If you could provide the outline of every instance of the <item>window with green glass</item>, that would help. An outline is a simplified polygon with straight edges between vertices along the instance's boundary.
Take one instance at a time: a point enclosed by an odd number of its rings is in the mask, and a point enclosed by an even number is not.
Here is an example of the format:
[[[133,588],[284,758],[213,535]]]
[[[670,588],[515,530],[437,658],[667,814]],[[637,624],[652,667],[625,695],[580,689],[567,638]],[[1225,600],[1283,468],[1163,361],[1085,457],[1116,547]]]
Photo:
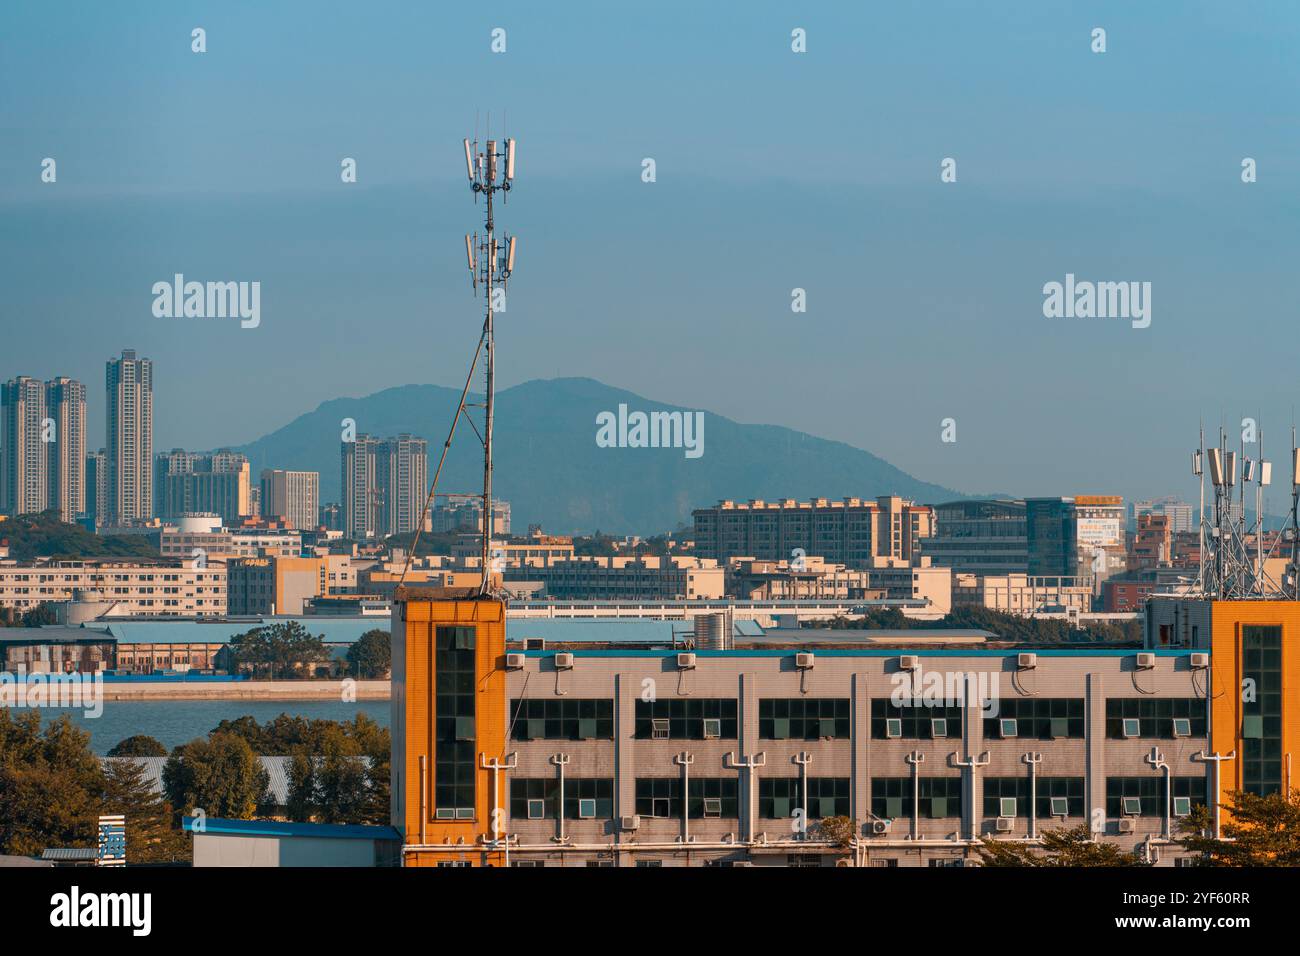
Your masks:
[[[1243,700],[1242,751],[1243,788],[1248,792],[1265,795],[1280,791],[1282,784],[1282,686],[1281,671],[1282,639],[1281,626],[1246,625],[1242,627],[1242,677],[1253,684],[1252,699]]]
[[[849,778],[808,777],[809,794],[806,819],[815,820],[833,816],[846,816],[850,814],[850,783]],[[759,778],[759,816],[768,819],[781,819],[794,817],[796,811],[803,806],[799,776],[786,778]]]
[[[1003,698],[992,703],[986,713],[997,715],[984,718],[984,734],[986,739],[995,740],[1004,738],[1002,720],[1015,720],[1016,738],[1047,739],[1067,738],[1076,739],[1085,737],[1084,702],[1083,698]]]
[[[722,739],[736,739],[738,726],[738,703],[736,699],[690,698],[662,698],[652,701],[637,700],[635,707],[635,738],[640,739],[703,739],[716,736],[712,732],[706,734],[706,721],[710,721],[710,729],[717,729],[716,737]],[[656,726],[664,728],[664,733],[656,734]]]
[[[888,739],[897,737],[912,740],[961,737],[964,707],[958,706],[931,706],[919,701],[914,704],[898,706],[890,698],[876,698],[871,701],[871,735],[873,739]],[[897,729],[901,724],[901,734],[892,734],[889,723],[892,719],[901,722],[892,729]],[[943,722],[936,726],[935,721]]]
[[[475,646],[476,632],[474,627],[438,626],[435,631],[434,666],[435,678],[434,804],[436,817],[442,819],[473,819],[475,810]]]
[[[759,700],[759,738],[767,739],[815,740],[827,737],[840,739],[850,737],[850,701],[846,698],[777,698]]]
[[[515,700],[511,702],[511,738],[517,740],[557,740],[612,739],[614,735],[614,703],[612,699],[560,699]]]
[[[1137,721],[1137,737],[1146,738],[1170,739],[1183,735],[1175,732],[1175,721],[1187,721],[1184,727],[1192,737],[1204,737],[1207,733],[1207,706],[1204,698],[1109,698],[1106,702],[1106,732],[1108,738],[1117,739],[1134,736],[1125,732],[1124,720]]]

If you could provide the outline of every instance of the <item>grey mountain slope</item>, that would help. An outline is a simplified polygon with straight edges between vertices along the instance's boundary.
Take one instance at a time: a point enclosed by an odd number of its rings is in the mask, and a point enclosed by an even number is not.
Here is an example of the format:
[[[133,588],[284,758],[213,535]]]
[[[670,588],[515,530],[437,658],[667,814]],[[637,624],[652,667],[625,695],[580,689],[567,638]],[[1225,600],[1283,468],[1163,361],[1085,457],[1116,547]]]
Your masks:
[[[705,411],[704,455],[688,460],[682,449],[602,448],[595,444],[597,414],[626,404],[630,411],[686,411],[584,377],[529,381],[501,391],[497,395],[495,493],[511,502],[514,527],[521,531],[534,522],[555,533],[598,530],[620,533],[656,533],[690,521],[691,510],[723,499],[871,496],[892,493],[930,503],[963,497],[960,493],[916,479],[867,451],[779,426],[743,424]],[[250,457],[254,479],[266,466],[320,471],[322,501],[339,501],[342,420],[355,419],[357,432],[383,436],[409,432],[429,440],[431,477],[460,392],[437,385],[408,385],[387,389],[366,397],[333,399],[273,432],[237,449]],[[462,418],[438,491],[475,492],[481,489],[481,444]]]

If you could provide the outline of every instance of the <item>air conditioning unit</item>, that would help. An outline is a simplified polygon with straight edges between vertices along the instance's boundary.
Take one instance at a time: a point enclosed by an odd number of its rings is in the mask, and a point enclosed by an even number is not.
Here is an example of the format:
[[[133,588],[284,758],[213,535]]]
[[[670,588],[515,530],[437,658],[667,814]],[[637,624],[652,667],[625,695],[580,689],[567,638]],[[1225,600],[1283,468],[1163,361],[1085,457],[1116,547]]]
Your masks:
[[[640,824],[640,815],[633,815],[631,816],[623,816],[619,818],[619,829],[626,832],[639,830]]]
[[[1119,833],[1132,833],[1135,829],[1135,821],[1131,818],[1122,818],[1117,821],[1117,828]]]
[[[899,669],[906,671],[915,671],[920,667],[919,656],[915,655],[904,655],[899,658]]]
[[[1153,669],[1156,665],[1156,658],[1154,653],[1138,653],[1136,656],[1136,667],[1139,669]]]
[[[743,861],[736,861],[731,865],[734,867],[753,867],[755,864],[751,861],[745,860]]]
[[[689,652],[677,653],[677,665],[679,669],[694,669],[696,666],[696,654]]]
[[[800,652],[795,655],[795,666],[799,669],[813,669],[815,656],[812,652]]]
[[[1034,653],[1019,653],[1017,656],[1017,667],[1020,669],[1031,669],[1037,667],[1037,655]]]
[[[516,670],[523,669],[525,665],[525,655],[521,653],[508,653],[506,656],[506,669],[511,670]]]
[[[889,833],[891,829],[892,821],[888,820],[875,820],[871,822],[871,832],[875,835],[884,835]]]
[[[1191,668],[1196,669],[1207,669],[1210,665],[1210,655],[1207,653],[1192,653],[1189,657],[1189,663]]]
[[[1013,827],[1014,819],[1007,817],[998,817],[996,820],[996,831],[1004,833],[1011,832]]]
[[[554,665],[557,670],[573,669],[574,665],[574,657],[572,653],[566,652],[561,652],[554,655]]]

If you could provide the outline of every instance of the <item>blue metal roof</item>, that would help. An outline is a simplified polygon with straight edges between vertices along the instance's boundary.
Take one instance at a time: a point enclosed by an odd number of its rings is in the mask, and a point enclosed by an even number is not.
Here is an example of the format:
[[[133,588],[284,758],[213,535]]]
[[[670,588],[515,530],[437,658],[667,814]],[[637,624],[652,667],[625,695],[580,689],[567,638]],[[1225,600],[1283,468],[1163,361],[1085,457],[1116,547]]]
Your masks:
[[[542,638],[549,642],[581,642],[585,641],[647,643],[671,643],[675,633],[679,638],[691,632],[693,625],[689,621],[630,618],[566,619],[538,618],[506,618],[506,640],[519,641],[532,637]]]
[[[282,837],[302,837],[336,839],[400,840],[401,836],[395,828],[388,826],[298,823],[263,820],[244,820],[208,817],[202,823],[200,833]],[[195,818],[187,816],[182,819],[183,829],[188,832],[196,832],[194,828]]]
[[[319,635],[326,644],[352,644],[372,628],[388,632],[391,626],[389,618],[357,616],[353,617],[320,616],[314,617],[264,616],[244,619],[208,621],[200,620],[138,620],[97,622],[86,630],[105,625],[108,633],[120,643],[228,643],[233,637],[258,627],[293,621],[301,624],[313,635]]]

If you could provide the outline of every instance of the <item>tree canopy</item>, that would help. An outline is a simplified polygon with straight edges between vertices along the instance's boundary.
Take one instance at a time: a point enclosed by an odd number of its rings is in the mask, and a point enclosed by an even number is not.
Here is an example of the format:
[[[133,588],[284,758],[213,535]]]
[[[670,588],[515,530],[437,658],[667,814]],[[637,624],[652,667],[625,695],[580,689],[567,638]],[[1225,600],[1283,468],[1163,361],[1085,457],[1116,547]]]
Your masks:
[[[1016,841],[982,838],[977,849],[980,865],[988,867],[1139,867],[1148,865],[1137,853],[1123,850],[1117,844],[1094,841],[1086,823],[1075,827],[1048,829],[1041,833],[1041,846]]]
[[[1291,867],[1300,866],[1300,791],[1293,789],[1288,795],[1278,792],[1265,796],[1243,791],[1232,791],[1221,805],[1221,833],[1226,840],[1214,840],[1212,813],[1206,806],[1195,806],[1191,814],[1180,820],[1181,846],[1198,855],[1203,865],[1236,867],[1251,866],[1270,866]]]
[[[159,741],[149,735],[134,735],[124,739],[108,751],[107,756],[112,757],[160,757],[167,756],[167,750]]]
[[[381,629],[373,629],[365,632],[347,651],[347,660],[349,671],[363,678],[386,678],[391,668],[391,636],[389,632]]]
[[[302,624],[295,620],[258,627],[233,637],[225,650],[234,671],[248,666],[255,674],[262,673],[274,678],[290,678],[309,675],[310,665],[330,660],[330,654],[321,637],[310,634]]]

